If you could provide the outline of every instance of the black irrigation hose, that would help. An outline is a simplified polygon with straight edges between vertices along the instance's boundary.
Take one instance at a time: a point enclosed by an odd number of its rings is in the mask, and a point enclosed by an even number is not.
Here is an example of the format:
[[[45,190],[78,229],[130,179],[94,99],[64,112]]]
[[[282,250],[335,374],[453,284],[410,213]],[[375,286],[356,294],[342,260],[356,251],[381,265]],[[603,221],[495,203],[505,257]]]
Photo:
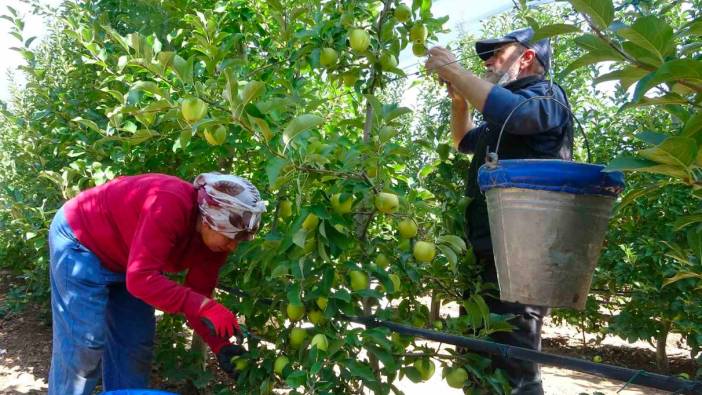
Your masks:
[[[542,364],[560,367],[601,377],[613,379],[633,384],[669,391],[675,394],[702,394],[702,382],[682,379],[674,376],[669,376],[594,362],[576,358],[557,355],[520,347],[502,344],[491,341],[450,334],[442,332],[415,327],[378,319],[374,316],[367,316],[355,317],[342,314],[341,319],[363,325],[370,328],[384,327],[398,333],[467,348],[476,352],[499,355],[505,358],[512,358]],[[221,288],[226,291],[244,297],[248,296],[245,291],[235,288]],[[271,299],[260,299],[265,304],[273,304]]]
[[[536,363],[556,366],[597,376],[614,379],[630,383],[673,392],[677,394],[702,394],[702,382],[681,379],[673,376],[669,376],[588,361],[576,358],[556,355],[524,348],[497,343],[490,341],[443,333],[438,331],[423,329],[378,319],[373,316],[358,317],[342,316],[343,319],[370,327],[384,327],[401,334],[419,337],[425,339],[467,348],[477,352],[492,354]]]

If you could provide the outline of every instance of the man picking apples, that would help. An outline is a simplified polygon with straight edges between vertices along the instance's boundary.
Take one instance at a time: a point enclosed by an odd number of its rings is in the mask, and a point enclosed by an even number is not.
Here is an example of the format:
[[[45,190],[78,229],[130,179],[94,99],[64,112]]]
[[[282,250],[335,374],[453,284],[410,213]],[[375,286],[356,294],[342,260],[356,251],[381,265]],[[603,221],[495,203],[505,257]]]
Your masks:
[[[236,316],[228,309],[211,298],[221,268],[230,252],[234,251],[240,242],[250,240],[258,230],[265,206],[255,186],[243,178],[215,173],[200,174],[191,184],[173,176],[151,174],[122,177],[83,192],[69,201],[56,214],[49,230],[51,296],[53,323],[53,346],[49,385],[49,395],[92,394],[101,374],[104,390],[148,388],[155,328],[154,309],[185,315],[190,326],[205,340],[216,355],[223,370],[233,375],[232,357],[243,353],[243,348],[229,343],[228,338],[240,332]],[[163,274],[188,271],[183,285],[170,280]]]
[[[488,149],[495,150],[500,129],[506,123],[498,154],[501,159],[516,159],[533,158],[570,160],[572,155],[573,127],[568,110],[550,99],[526,100],[538,96],[550,96],[568,106],[566,95],[560,87],[545,80],[544,75],[549,70],[552,51],[548,40],[533,42],[533,30],[529,28],[515,31],[501,38],[477,41],[475,47],[486,68],[485,76],[481,79],[462,67],[451,52],[439,46],[429,50],[426,67],[447,84],[452,104],[451,130],[455,146],[461,152],[473,155],[466,182],[466,195],[472,199],[466,210],[466,234],[483,269],[483,281],[496,282],[497,278],[492,249],[486,201],[479,189],[477,177],[479,167],[484,164]],[[488,305],[493,313],[516,315],[510,323],[516,327],[512,333],[497,333],[491,337],[497,342],[539,350],[541,346],[541,330],[543,316],[549,313],[547,308],[503,302],[496,298],[487,298]],[[538,365],[524,361],[494,357],[493,365],[504,370],[508,375],[514,394],[543,394]],[[475,126],[470,115],[472,107],[482,113],[484,122]],[[517,108],[508,120],[508,115]]]

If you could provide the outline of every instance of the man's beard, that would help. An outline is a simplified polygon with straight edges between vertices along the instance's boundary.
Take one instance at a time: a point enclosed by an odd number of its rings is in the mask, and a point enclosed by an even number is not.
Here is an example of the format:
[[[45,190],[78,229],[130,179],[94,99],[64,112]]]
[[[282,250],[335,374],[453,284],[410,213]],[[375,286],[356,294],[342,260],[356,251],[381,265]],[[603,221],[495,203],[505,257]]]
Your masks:
[[[506,70],[502,71],[503,70],[497,71],[489,69],[485,72],[483,79],[489,82],[493,83],[497,85],[502,86],[506,85],[518,79],[518,67],[513,66]]]

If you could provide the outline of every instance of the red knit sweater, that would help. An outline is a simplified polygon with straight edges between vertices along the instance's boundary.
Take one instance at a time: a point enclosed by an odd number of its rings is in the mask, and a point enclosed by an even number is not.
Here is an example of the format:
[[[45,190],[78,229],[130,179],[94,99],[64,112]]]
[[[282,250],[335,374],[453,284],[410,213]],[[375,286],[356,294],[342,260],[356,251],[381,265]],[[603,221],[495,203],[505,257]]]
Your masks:
[[[64,206],[66,218],[78,240],[99,258],[103,266],[114,272],[126,273],[126,287],[131,294],[162,311],[170,313],[184,313],[190,325],[210,346],[216,352],[228,342],[212,335],[196,316],[204,299],[210,296],[217,282],[219,270],[226,260],[227,253],[212,252],[203,242],[201,236],[196,230],[198,209],[196,201],[197,194],[193,185],[176,177],[159,174],[147,174],[134,176],[121,177],[102,185],[82,192]],[[188,270],[183,286],[169,279],[163,273],[179,272]]]

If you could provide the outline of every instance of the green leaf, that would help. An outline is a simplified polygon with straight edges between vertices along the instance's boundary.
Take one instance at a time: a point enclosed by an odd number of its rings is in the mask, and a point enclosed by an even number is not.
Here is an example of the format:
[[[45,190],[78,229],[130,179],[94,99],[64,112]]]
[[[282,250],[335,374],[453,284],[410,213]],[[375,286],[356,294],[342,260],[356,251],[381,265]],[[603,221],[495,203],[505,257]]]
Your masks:
[[[432,164],[429,164],[425,166],[418,172],[418,177],[420,178],[424,178],[426,177],[434,171],[436,170],[436,166]]]
[[[193,83],[193,70],[194,66],[195,54],[186,60],[176,54],[173,59],[172,64],[172,69],[184,83]]]
[[[671,104],[688,104],[687,100],[679,95],[674,93],[667,93],[666,95],[651,98],[647,97],[644,97],[637,101],[627,103],[620,108],[619,111],[624,111],[629,109],[641,107],[646,106],[662,105]]]
[[[685,125],[681,133],[682,136],[687,137],[695,137],[702,129],[702,111],[698,111],[693,114],[692,115],[685,124]]]
[[[294,283],[289,286],[287,293],[287,298],[289,303],[293,305],[298,306],[303,305],[303,303],[300,295],[301,291],[299,283]]]
[[[628,89],[631,85],[638,81],[649,73],[649,72],[643,69],[633,66],[628,66],[620,70],[616,70],[599,76],[594,80],[594,84],[598,84],[607,81],[615,80],[619,80],[621,84],[624,89]]]
[[[537,30],[535,32],[531,42],[535,42],[538,41],[555,36],[576,32],[581,32],[578,26],[567,24],[549,24],[541,27]]]
[[[692,278],[702,279],[702,275],[697,273],[681,271],[674,275],[674,276],[667,278],[663,280],[662,287],[664,287],[676,282],[680,281],[685,279]]]
[[[684,137],[673,136],[667,138],[661,143],[655,147],[642,150],[638,152],[642,157],[661,164],[665,164],[675,166],[679,166],[685,168],[691,164],[695,159],[697,154],[697,145],[695,139]]]
[[[72,119],[73,122],[76,122],[83,126],[88,128],[98,133],[103,134],[103,132],[95,122],[91,120],[85,119],[81,117],[77,117]]]
[[[286,377],[286,383],[289,387],[294,388],[301,387],[299,386],[304,386],[307,381],[307,371],[294,371]]]
[[[686,33],[691,35],[695,35],[702,36],[702,20],[699,20],[694,22],[686,29]],[[685,34],[685,32],[682,33]]]
[[[453,249],[449,246],[445,244],[438,244],[437,247],[443,254],[447,259],[449,262],[451,266],[451,268],[455,268],[458,260],[458,258],[456,254]]]
[[[349,370],[352,377],[359,377],[369,382],[375,382],[376,380],[370,367],[355,360],[351,359],[347,359],[341,363],[346,366]]]
[[[634,189],[629,191],[615,207],[613,212],[617,213],[632,204],[638,198],[653,194],[669,184],[668,182],[661,182]]]
[[[664,141],[670,136],[666,134],[650,131],[643,131],[635,134],[634,136],[638,139],[651,145],[656,145],[660,144]]]
[[[564,76],[575,70],[585,66],[602,62],[607,61],[618,61],[620,58],[611,54],[611,53],[600,51],[596,52],[590,52],[583,55],[568,65],[564,71],[562,71],[561,75]]]
[[[268,124],[264,119],[256,117],[249,116],[249,120],[254,124],[261,133],[266,143],[270,142],[273,137],[273,133]]]
[[[168,97],[166,93],[154,82],[150,81],[139,81],[131,85],[130,91],[139,91],[139,90],[151,93],[155,96],[162,98]]]
[[[702,83],[702,60],[678,59],[667,62],[662,65],[647,78],[641,80],[637,86],[634,96],[634,100],[640,99],[650,89],[664,82],[677,82],[684,81],[698,83]]]
[[[461,237],[454,235],[445,235],[437,237],[437,241],[440,243],[444,243],[449,245],[456,253],[460,253],[464,252],[467,248],[465,241]]]
[[[372,354],[376,356],[383,364],[385,369],[394,370],[396,369],[397,365],[393,356],[391,353],[376,346],[367,344],[364,347]]]
[[[285,129],[283,136],[283,140],[285,147],[300,133],[320,125],[324,122],[324,119],[320,116],[313,114],[304,114],[297,117],[290,121]]]
[[[655,166],[657,163],[649,160],[644,160],[625,154],[614,159],[608,164],[604,171],[611,171],[634,170],[640,170],[646,168]]]
[[[637,19],[632,26],[617,30],[617,34],[623,38],[628,40],[640,47],[645,49],[655,55],[660,61],[664,61],[664,58],[669,55],[674,51],[673,30],[666,22],[656,16],[645,16]]]
[[[658,67],[663,63],[662,60],[653,53],[646,49],[641,47],[630,41],[625,41],[621,46],[624,53],[628,56],[632,58],[636,59],[637,62],[642,63],[649,66]]]
[[[606,29],[612,21],[614,17],[614,8],[611,0],[570,0],[570,2],[577,11],[588,16],[589,18],[595,26],[601,29]]]
[[[182,130],[179,136],[180,148],[186,148],[189,144],[191,140],[192,136],[192,131],[188,129],[183,129],[185,130]]]
[[[463,305],[467,312],[469,317],[471,326],[473,330],[477,330],[481,327],[482,321],[482,316],[480,307],[478,306],[473,298],[470,299],[465,301],[464,300]]]
[[[690,225],[698,223],[702,223],[702,213],[695,214],[689,215],[678,218],[673,224],[676,231],[678,231]]]
[[[410,113],[412,113],[412,109],[405,107],[399,107],[387,112],[384,116],[384,118],[385,122],[389,122],[403,115]]]
[[[174,60],[176,55],[174,52],[166,51],[162,52],[160,52],[157,57],[158,63],[159,61],[160,70],[161,74],[165,73],[165,71],[169,69],[173,63]]]
[[[111,37],[113,41],[117,42],[128,54],[129,51],[129,44],[126,38],[122,36],[116,31],[111,27],[108,25],[101,25],[101,28]]]
[[[268,177],[269,185],[272,189],[276,182],[278,178],[283,167],[286,165],[287,161],[281,158],[277,157],[273,157],[269,159],[265,169],[267,177]]]
[[[265,84],[260,81],[250,81],[239,93],[241,102],[240,103],[240,108],[243,109],[249,103],[258,97],[262,94],[265,88]]]

